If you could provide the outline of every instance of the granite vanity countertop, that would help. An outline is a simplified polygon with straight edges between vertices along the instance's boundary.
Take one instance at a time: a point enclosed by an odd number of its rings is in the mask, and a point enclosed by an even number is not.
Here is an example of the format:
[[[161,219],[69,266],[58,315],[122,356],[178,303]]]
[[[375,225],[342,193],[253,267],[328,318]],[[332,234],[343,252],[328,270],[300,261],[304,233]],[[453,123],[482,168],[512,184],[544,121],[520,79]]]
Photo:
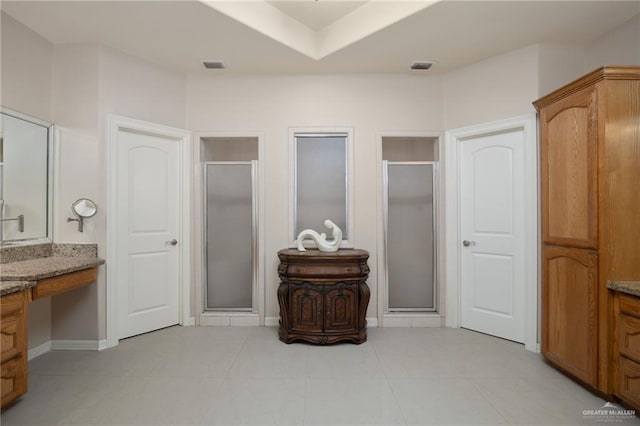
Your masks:
[[[83,257],[54,256],[7,263],[0,265],[0,281],[36,281],[51,277],[94,267],[105,263],[104,259],[95,256]]]
[[[0,281],[0,296],[2,296],[10,294],[21,291],[25,289],[34,287],[37,283],[37,281]]]
[[[607,281],[607,287],[612,290],[617,291],[631,295],[635,296],[640,297],[640,281]]]

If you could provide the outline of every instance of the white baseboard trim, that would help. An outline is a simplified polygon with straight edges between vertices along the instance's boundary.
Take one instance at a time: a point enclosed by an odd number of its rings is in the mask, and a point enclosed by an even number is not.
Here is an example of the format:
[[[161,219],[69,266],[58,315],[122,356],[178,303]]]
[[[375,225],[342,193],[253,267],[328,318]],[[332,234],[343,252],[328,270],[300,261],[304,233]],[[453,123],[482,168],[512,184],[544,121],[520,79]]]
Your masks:
[[[196,321],[195,317],[189,317],[188,321],[181,325],[184,326],[195,326],[196,322]]]
[[[374,317],[370,317],[366,318],[368,328],[378,328],[378,318]]]
[[[103,350],[107,348],[107,340],[105,339],[103,340],[54,340],[50,341],[52,350],[90,350],[99,351]]]
[[[278,317],[265,317],[264,324],[267,327],[278,327],[280,318]]]
[[[413,327],[418,328],[429,327],[436,328],[444,326],[443,318],[438,314],[432,313],[392,313],[383,315],[381,322],[381,327],[387,328],[388,327]]]
[[[260,318],[258,314],[250,313],[219,312],[221,313],[207,313],[200,315],[198,325],[201,326],[260,326]]]
[[[50,351],[51,351],[52,347],[51,341],[48,341],[28,350],[28,359],[29,361],[42,355]]]

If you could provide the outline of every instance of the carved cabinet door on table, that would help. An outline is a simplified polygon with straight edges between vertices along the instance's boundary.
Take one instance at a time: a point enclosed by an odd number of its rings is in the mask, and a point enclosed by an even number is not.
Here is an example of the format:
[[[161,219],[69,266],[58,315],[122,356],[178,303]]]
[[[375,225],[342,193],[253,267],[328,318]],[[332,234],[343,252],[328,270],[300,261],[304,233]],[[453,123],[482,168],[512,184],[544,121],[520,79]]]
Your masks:
[[[309,250],[305,252],[300,252],[294,249],[285,249],[278,253],[280,261],[279,274],[281,281],[278,291],[278,298],[280,306],[280,321],[279,336],[282,341],[288,343],[298,340],[321,344],[328,344],[343,341],[348,341],[359,344],[366,341],[366,312],[370,296],[369,288],[366,283],[369,270],[367,265],[368,253],[363,250],[346,249],[331,253]]]

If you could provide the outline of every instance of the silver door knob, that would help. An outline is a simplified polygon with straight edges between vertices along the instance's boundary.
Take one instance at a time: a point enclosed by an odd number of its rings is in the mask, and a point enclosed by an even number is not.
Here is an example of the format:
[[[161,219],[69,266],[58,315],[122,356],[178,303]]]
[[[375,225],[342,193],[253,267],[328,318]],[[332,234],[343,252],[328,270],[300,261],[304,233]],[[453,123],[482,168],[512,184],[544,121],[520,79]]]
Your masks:
[[[463,246],[467,247],[471,246],[475,246],[476,242],[475,241],[471,241],[465,240],[461,243],[463,243]]]
[[[178,241],[176,239],[172,239],[172,240],[167,241],[166,240],[165,245],[170,245],[174,246],[178,244]]]

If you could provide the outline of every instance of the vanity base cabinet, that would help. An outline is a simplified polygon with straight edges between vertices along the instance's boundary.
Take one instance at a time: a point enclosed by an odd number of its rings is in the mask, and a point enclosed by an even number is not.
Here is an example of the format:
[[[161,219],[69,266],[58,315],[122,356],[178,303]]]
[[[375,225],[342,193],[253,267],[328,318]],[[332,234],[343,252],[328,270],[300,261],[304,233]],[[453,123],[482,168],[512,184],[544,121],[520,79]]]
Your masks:
[[[278,298],[280,306],[280,316],[279,339],[284,342],[305,341],[318,344],[329,344],[344,341],[358,344],[366,341],[366,312],[370,296],[369,288],[366,283],[369,270],[367,265],[368,253],[362,250],[340,250],[334,253],[321,252],[314,250],[299,252],[293,249],[279,251],[278,255],[280,260],[279,273],[281,282],[278,291]]]
[[[613,376],[613,394],[627,405],[634,408],[640,415],[640,298],[615,292],[613,297],[614,315],[614,339],[612,364]]]
[[[21,291],[0,297],[0,307],[1,365],[1,386],[1,409],[10,405],[21,396],[27,392],[27,315],[28,291]]]

